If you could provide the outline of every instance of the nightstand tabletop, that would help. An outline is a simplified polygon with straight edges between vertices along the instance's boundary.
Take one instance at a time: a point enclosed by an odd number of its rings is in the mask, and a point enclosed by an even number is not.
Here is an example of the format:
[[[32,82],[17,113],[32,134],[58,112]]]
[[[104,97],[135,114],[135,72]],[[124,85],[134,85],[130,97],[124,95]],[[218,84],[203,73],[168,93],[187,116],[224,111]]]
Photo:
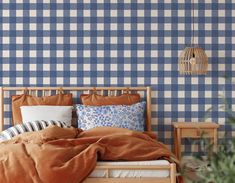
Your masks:
[[[173,126],[176,128],[219,128],[219,125],[215,123],[211,122],[173,122]]]

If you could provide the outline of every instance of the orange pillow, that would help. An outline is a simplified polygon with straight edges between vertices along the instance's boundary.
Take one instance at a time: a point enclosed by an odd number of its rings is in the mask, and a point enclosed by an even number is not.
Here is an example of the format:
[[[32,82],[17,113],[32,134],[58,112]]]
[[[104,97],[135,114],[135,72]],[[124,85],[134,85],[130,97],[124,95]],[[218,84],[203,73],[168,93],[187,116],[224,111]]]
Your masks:
[[[81,94],[80,97],[82,104],[87,105],[99,106],[104,105],[131,105],[140,102],[140,95],[138,94],[123,94],[119,96],[104,96],[96,94]]]
[[[60,94],[49,96],[39,97],[23,94],[21,95],[13,95],[12,98],[12,113],[13,123],[14,125],[22,122],[22,119],[20,107],[23,106],[43,105],[48,105],[67,106],[72,106],[73,104],[72,94]]]

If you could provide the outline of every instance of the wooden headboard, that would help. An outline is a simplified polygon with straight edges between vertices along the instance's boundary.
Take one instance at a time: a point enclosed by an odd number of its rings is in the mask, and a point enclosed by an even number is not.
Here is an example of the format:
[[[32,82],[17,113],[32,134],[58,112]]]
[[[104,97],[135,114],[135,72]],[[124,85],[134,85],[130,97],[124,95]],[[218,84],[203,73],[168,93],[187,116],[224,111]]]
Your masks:
[[[147,105],[146,106],[146,129],[147,131],[151,131],[151,88],[149,87],[94,87],[43,87],[0,87],[0,131],[4,130],[5,118],[5,103],[4,103],[6,96],[5,94],[13,91],[18,94],[20,93],[21,94],[25,92],[26,90],[30,95],[41,96],[46,96],[50,95],[54,92],[57,93],[61,91],[66,92],[64,93],[75,92],[82,92],[89,93],[95,90],[102,95],[112,95],[116,96],[121,94],[128,90],[131,93],[139,93],[144,92],[144,97],[145,95]]]

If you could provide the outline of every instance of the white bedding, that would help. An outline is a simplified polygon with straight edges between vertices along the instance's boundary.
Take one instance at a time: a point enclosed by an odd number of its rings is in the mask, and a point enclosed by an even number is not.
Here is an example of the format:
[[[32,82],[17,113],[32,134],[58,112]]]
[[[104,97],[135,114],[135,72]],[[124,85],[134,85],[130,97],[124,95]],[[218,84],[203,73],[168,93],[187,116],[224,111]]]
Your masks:
[[[133,177],[137,178],[144,177],[168,177],[169,175],[169,170],[110,170],[109,175],[110,178],[122,178]],[[96,164],[99,165],[167,165],[171,164],[167,161],[165,160],[154,160],[150,161],[114,161],[108,162],[100,161]],[[90,177],[94,177],[98,178],[105,177],[106,173],[106,171],[104,170],[95,170],[88,176]]]

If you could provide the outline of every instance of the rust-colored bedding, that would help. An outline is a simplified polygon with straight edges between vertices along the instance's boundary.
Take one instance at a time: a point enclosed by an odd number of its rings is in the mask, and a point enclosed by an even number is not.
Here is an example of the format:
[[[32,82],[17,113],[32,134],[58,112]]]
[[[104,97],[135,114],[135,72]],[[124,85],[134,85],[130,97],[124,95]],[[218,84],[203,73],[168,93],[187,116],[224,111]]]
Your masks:
[[[12,140],[0,143],[0,183],[11,183],[15,182],[20,183],[78,183],[85,179],[95,167],[97,160],[150,160],[164,158],[169,160],[172,155],[170,151],[163,144],[156,141],[154,135],[151,133],[146,133],[136,132],[125,129],[102,127],[86,131],[74,128],[64,129],[54,126],[53,126],[41,131],[25,133],[14,138]]]

